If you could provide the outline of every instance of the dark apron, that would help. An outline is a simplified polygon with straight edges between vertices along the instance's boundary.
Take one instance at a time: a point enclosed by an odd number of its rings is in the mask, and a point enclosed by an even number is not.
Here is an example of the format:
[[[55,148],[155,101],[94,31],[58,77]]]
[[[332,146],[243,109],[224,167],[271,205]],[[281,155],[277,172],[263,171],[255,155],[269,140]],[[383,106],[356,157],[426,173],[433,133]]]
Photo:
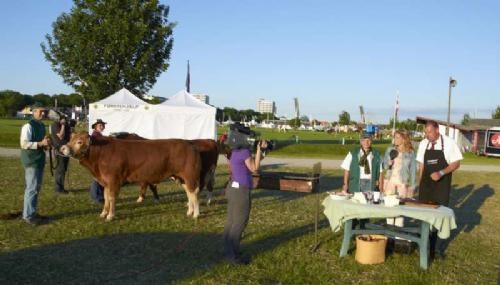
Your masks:
[[[430,176],[433,172],[439,171],[446,168],[448,164],[445,159],[444,152],[444,145],[442,135],[441,137],[441,150],[436,150],[428,149],[429,144],[428,144],[424,155],[423,170],[422,176],[419,187],[419,200],[424,201],[430,201],[439,203],[441,205],[448,206],[449,202],[451,188],[452,174],[450,173],[443,176],[437,181],[432,180]]]

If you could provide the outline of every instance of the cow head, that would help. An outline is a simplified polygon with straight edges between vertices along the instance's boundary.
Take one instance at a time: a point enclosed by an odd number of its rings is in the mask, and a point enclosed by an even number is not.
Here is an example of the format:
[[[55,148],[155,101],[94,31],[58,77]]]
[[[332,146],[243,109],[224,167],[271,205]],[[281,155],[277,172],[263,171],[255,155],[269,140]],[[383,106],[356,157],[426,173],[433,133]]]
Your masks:
[[[85,132],[79,132],[81,133],[72,134],[69,142],[61,147],[60,150],[64,155],[68,156],[68,155],[78,159],[83,158],[87,153],[90,147],[91,142],[89,134]]]

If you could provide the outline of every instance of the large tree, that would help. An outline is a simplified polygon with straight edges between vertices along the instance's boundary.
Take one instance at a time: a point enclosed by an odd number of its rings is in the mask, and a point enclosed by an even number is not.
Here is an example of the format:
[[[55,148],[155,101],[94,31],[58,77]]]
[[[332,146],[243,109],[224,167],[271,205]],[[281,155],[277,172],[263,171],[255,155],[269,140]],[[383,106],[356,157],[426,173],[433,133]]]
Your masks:
[[[101,99],[115,92],[124,87],[136,94],[144,94],[153,86],[161,72],[167,69],[173,43],[172,32],[175,25],[167,20],[170,7],[159,4],[159,0],[74,0],[74,5],[70,12],[61,14],[53,24],[52,35],[46,35],[46,41],[41,44],[42,50],[47,60],[51,63],[53,70],[63,77],[64,82],[68,84],[91,100]]]

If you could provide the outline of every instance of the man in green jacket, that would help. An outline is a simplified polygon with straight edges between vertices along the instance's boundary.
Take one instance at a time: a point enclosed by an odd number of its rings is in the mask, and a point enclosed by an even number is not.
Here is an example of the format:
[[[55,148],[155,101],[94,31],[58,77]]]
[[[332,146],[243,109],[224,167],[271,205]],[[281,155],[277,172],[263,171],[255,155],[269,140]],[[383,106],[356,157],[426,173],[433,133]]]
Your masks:
[[[43,119],[45,109],[41,103],[37,102],[32,107],[32,112],[33,116],[31,120],[22,127],[20,137],[21,155],[21,159],[25,172],[25,178],[26,186],[24,196],[23,218],[28,224],[37,225],[46,222],[47,218],[36,214],[38,195],[41,188],[45,162],[45,148],[49,144],[48,140],[45,136],[45,127],[41,120]]]
[[[372,140],[371,135],[367,133],[363,133],[360,140],[360,146],[353,148],[347,155],[340,167],[344,170],[343,187],[342,189],[344,193],[364,192],[369,191],[375,191],[377,187],[383,192],[383,179],[381,163],[381,157],[379,152],[371,148]]]

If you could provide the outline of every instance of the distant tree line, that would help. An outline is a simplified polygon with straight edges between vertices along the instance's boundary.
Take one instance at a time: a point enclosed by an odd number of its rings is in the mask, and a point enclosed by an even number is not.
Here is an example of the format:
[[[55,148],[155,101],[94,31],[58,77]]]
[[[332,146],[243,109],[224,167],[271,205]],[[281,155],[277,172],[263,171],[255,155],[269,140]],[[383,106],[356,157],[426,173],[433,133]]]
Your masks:
[[[17,91],[9,90],[2,90],[0,93],[0,117],[15,117],[17,112],[17,111],[21,111],[24,107],[32,105],[35,102],[39,102],[43,104],[48,107],[54,108],[57,100],[57,108],[70,108],[74,106],[83,106],[83,100],[81,96],[75,93],[71,94],[56,94],[51,96],[47,94],[40,93],[35,95],[23,94]]]

